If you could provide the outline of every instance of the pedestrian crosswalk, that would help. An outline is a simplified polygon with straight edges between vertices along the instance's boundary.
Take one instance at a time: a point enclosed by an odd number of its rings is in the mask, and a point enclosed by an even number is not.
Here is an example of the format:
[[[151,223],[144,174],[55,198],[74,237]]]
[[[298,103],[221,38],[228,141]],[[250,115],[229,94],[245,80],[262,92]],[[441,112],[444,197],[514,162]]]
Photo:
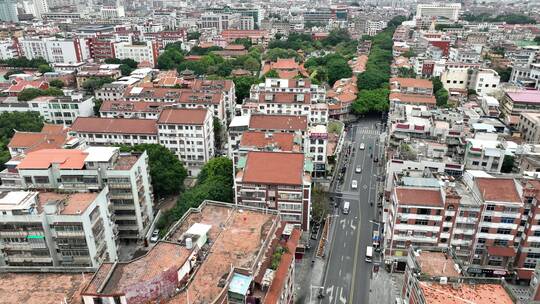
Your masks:
[[[358,134],[367,135],[380,135],[380,131],[377,129],[364,128],[360,128],[356,130],[357,135]]]

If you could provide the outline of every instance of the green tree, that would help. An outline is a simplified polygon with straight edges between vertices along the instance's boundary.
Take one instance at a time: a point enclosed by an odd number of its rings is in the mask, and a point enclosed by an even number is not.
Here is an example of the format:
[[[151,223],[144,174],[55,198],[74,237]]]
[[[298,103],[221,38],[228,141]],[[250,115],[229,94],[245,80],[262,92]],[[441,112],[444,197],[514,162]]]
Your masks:
[[[198,175],[197,180],[198,184],[204,183],[208,180],[213,177],[221,177],[228,178],[227,185],[233,185],[233,165],[232,160],[226,157],[217,157],[213,158],[205,164]]]
[[[170,47],[171,48],[167,48],[158,58],[157,61],[157,65],[159,69],[161,69],[168,70],[177,68],[179,64],[181,64],[184,60],[184,56],[182,52],[176,48]]]
[[[233,81],[235,85],[236,99],[237,103],[242,103],[245,98],[249,97],[249,91],[252,85],[258,83],[259,83],[259,79],[257,77],[249,76],[243,76],[241,77],[237,77],[233,78]]]
[[[62,90],[58,88],[54,87],[51,87],[42,91],[42,95],[47,96],[63,96],[64,94]]]
[[[189,32],[187,35],[187,40],[196,40],[200,38],[201,34],[202,33],[196,32]]]
[[[64,81],[63,81],[59,79],[51,79],[53,80],[49,81],[49,85],[52,87],[55,87],[60,89],[64,87],[65,85]]]
[[[161,197],[178,194],[184,187],[184,181],[187,176],[187,171],[177,156],[164,146],[157,144],[139,144],[141,145],[129,146],[121,146],[121,150],[127,152],[131,151],[140,152],[146,151],[148,155],[150,174],[152,180],[152,184],[154,192],[157,196]]]
[[[343,42],[349,42],[351,39],[350,35],[346,29],[336,29],[331,31],[330,31],[329,35],[322,41],[323,45],[328,46],[335,46],[340,43]]]
[[[348,78],[352,76],[352,70],[344,58],[336,58],[329,60],[326,65],[325,64],[328,76],[328,82],[331,87],[337,80],[344,78]]]
[[[399,77],[410,78],[415,78],[416,76],[416,72],[411,68],[400,67],[399,69],[398,67],[398,75]]]
[[[536,37],[532,40],[538,45],[540,45],[540,36],[535,36]]]
[[[12,69],[14,70],[10,70],[4,74],[4,79],[8,80],[11,75],[18,74],[25,74],[25,72],[23,70],[19,69]]]
[[[119,68],[123,76],[129,76],[134,69],[129,66],[125,64],[121,64]]]
[[[501,167],[501,172],[504,173],[511,173],[513,170],[515,159],[516,158],[512,155],[505,155],[503,161],[503,163]]]
[[[357,81],[357,85],[360,90],[366,90],[364,89],[371,90],[376,89],[381,87],[388,82],[389,78],[387,74],[383,73],[383,71],[379,70],[370,69],[359,75]]]
[[[237,38],[236,40],[235,38],[234,44],[240,44],[244,46],[246,48],[244,49],[249,49],[252,45],[251,39],[247,38]]]
[[[446,107],[448,103],[448,101],[449,95],[447,90],[443,88],[436,91],[435,95],[436,101],[437,106],[442,107]]]
[[[323,220],[329,212],[329,197],[327,192],[325,192],[323,188],[319,185],[315,184],[312,191],[312,217],[314,221],[319,222]]]
[[[53,72],[52,66],[51,68],[48,64],[42,64],[38,66],[38,72],[41,73]]]
[[[273,61],[277,61],[278,58],[286,59],[289,58],[295,58],[296,61],[300,61],[301,57],[298,53],[297,51],[290,49],[277,48],[273,48],[266,51],[267,52],[263,55],[263,59]]]
[[[399,15],[394,17],[388,22],[387,26],[390,27],[396,27],[400,25],[408,19],[407,17],[402,15]]]
[[[32,100],[37,97],[42,96],[44,95],[42,90],[35,88],[26,88],[28,89],[24,89],[20,92],[19,92],[17,96],[19,101],[28,101]]]
[[[219,118],[215,117],[214,116],[213,120],[214,144],[216,152],[220,151],[222,147],[222,144],[223,128]]]
[[[105,84],[113,82],[113,79],[109,77],[91,77],[85,81],[82,85],[83,89],[84,89],[89,93],[93,95],[95,91],[99,89]]]
[[[444,88],[444,87],[439,77],[434,77],[431,79],[433,87],[433,92],[435,92],[439,91],[439,90]]]
[[[388,95],[389,97],[389,90],[385,88],[377,88],[379,89],[367,90],[361,90],[358,95],[357,100],[353,103],[352,107],[354,112],[358,114],[363,114],[373,112],[383,112],[388,110],[389,106]]]
[[[99,117],[100,115],[100,109],[103,102],[103,100],[99,99],[95,99],[93,109],[94,115]]]
[[[273,70],[270,70],[264,74],[263,78],[279,78],[279,76],[278,72],[272,69]]]
[[[15,131],[39,132],[43,126],[43,119],[38,112],[4,112],[0,114],[0,170],[5,169],[5,164],[11,157],[7,148],[7,146]]]
[[[495,69],[495,71],[499,74],[501,83],[502,82],[508,82],[510,79],[512,71],[512,67],[507,67],[505,68],[500,67]]]
[[[415,52],[411,49],[410,49],[404,53],[403,54],[404,57],[409,58],[414,57],[416,56]]]
[[[260,62],[256,59],[252,57],[249,57],[244,61],[243,66],[246,70],[253,71],[258,71],[260,68]]]

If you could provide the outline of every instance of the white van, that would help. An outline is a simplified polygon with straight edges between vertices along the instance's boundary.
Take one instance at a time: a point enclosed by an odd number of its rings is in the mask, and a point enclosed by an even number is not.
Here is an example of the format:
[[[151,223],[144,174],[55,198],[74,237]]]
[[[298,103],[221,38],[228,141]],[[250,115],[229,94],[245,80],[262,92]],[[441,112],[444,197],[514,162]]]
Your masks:
[[[358,188],[358,184],[357,180],[352,180],[352,184],[351,185],[352,189],[356,189]]]
[[[365,148],[365,144],[363,143],[361,143],[359,148],[361,149],[359,150],[364,150]]]
[[[372,261],[373,255],[373,247],[371,246],[367,246],[366,249],[366,254],[365,261],[369,263],[373,262]]]
[[[350,209],[350,203],[347,201],[345,201],[343,207],[342,212],[343,210],[343,214],[348,214]]]

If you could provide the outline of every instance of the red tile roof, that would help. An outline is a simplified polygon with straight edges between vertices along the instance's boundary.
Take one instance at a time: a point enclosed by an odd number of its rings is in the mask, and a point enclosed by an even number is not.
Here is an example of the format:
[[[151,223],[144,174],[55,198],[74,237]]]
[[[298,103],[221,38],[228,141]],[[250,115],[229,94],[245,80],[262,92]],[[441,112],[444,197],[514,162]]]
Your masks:
[[[519,194],[516,188],[516,185],[513,179],[509,178],[477,178],[476,183],[481,196],[482,196],[485,201],[517,202],[522,202]]]
[[[425,88],[429,89],[433,88],[432,82],[430,80],[424,79],[407,78],[403,78],[395,77],[397,78],[392,78],[391,77],[390,82],[397,82],[399,83],[401,87],[408,87]]]
[[[158,119],[158,124],[187,124],[200,125],[204,124],[206,118],[208,113],[208,109],[185,109],[169,108],[163,110],[160,115]]]
[[[254,147],[262,149],[270,145],[274,145],[282,151],[286,151],[288,152],[293,151],[294,141],[294,134],[288,133],[270,133],[254,131],[247,131],[242,134],[241,140],[239,146],[242,147]]]
[[[392,101],[398,101],[402,103],[411,104],[433,105],[437,104],[436,103],[436,100],[434,96],[430,96],[418,94],[407,94],[396,92],[392,92],[394,93],[390,93],[389,98]]]
[[[422,206],[443,207],[444,204],[439,190],[433,190],[410,188],[397,188],[395,190],[398,202],[398,204],[403,205],[418,205]]]
[[[493,256],[498,256],[511,257],[515,256],[515,252],[514,248],[510,247],[494,246],[489,246],[487,249],[488,255]]]
[[[6,90],[3,92],[10,93],[18,93],[27,88],[33,88],[44,89],[48,88],[48,83],[42,80],[36,80],[28,81],[20,79],[17,79],[15,84],[12,85]]]
[[[249,129],[268,130],[300,130],[304,131],[307,130],[307,116],[285,115],[274,115],[254,114],[250,116]]]
[[[127,134],[142,134],[155,135],[157,134],[156,121],[148,119],[133,119],[111,118],[78,117],[73,124],[71,128],[73,131],[83,133],[104,133]]]
[[[84,161],[89,154],[80,150],[60,149],[45,149],[36,151],[29,152],[23,160],[18,164],[17,169],[47,169],[54,163],[59,164],[59,169],[82,169],[84,166]]]
[[[298,245],[300,239],[301,233],[299,229],[294,229],[290,237],[287,241],[285,245],[287,249],[282,256],[278,267],[275,273],[274,278],[268,290],[265,298],[263,303],[268,304],[272,304],[279,303],[280,297],[284,291],[285,286],[288,273],[289,273],[289,269],[294,262],[296,249]],[[295,278],[290,278],[293,280]]]
[[[304,153],[270,152],[248,152],[246,164],[243,173],[243,177],[242,181],[245,183],[264,184],[293,185],[303,185],[304,167]]]

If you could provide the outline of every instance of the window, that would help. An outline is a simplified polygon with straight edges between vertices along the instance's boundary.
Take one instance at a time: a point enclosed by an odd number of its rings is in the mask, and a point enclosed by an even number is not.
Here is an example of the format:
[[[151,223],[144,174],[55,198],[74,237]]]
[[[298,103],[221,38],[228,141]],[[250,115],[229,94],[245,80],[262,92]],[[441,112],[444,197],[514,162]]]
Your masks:
[[[483,221],[488,222],[492,222],[492,220],[491,216],[484,216]]]
[[[428,225],[428,220],[421,220],[417,219],[416,221],[415,219],[415,224],[418,225]]]
[[[409,213],[409,211],[410,213],[409,208],[401,208],[401,212],[404,213]]]
[[[489,233],[489,228],[487,227],[482,227],[481,230],[482,233]]]
[[[508,241],[506,240],[497,239],[494,241],[494,245],[497,246],[506,246],[508,245]]]
[[[531,252],[527,254],[527,258],[533,258],[537,259],[540,258],[540,253],[537,253]]]
[[[533,236],[540,236],[540,230],[537,230],[533,232]]]
[[[492,211],[495,210],[495,205],[489,204],[488,206],[487,204],[486,210]]]
[[[420,208],[418,209],[417,210],[417,214],[424,215],[428,215],[432,212],[431,211],[430,209]]]
[[[511,231],[511,229],[503,228],[498,228],[497,230],[497,234],[504,234],[506,235],[511,234],[512,229]]]
[[[514,223],[514,218],[503,217],[501,220],[501,223]]]
[[[487,239],[479,238],[478,241],[479,244],[485,244],[486,240]]]

